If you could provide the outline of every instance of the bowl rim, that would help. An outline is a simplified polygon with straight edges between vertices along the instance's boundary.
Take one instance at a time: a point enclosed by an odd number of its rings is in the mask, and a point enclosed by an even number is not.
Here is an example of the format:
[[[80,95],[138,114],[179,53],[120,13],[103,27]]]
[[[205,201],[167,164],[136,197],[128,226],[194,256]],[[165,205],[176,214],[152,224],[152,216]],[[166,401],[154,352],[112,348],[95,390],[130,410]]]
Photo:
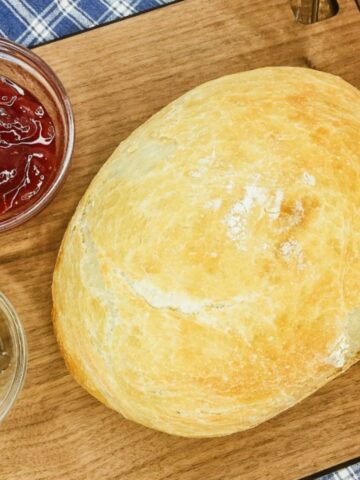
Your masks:
[[[13,357],[16,361],[14,374],[12,380],[5,397],[0,401],[0,423],[2,422],[9,412],[23,387],[27,369],[28,357],[28,349],[24,327],[13,306],[4,294],[0,290],[0,308],[6,319],[10,334],[14,350]]]
[[[6,53],[11,59],[12,53],[20,56],[20,59],[14,56],[14,63],[24,70],[24,65],[28,65],[31,69],[25,69],[32,76],[31,68],[37,71],[45,81],[44,85],[49,92],[52,98],[56,97],[57,103],[62,107],[61,118],[65,120],[68,137],[64,150],[63,157],[56,176],[47,191],[31,206],[18,214],[3,221],[0,220],[0,232],[13,228],[23,223],[40,212],[52,199],[64,181],[69,168],[74,147],[75,135],[75,127],[74,116],[71,103],[63,85],[51,67],[35,53],[27,48],[4,38],[0,38],[0,53]]]

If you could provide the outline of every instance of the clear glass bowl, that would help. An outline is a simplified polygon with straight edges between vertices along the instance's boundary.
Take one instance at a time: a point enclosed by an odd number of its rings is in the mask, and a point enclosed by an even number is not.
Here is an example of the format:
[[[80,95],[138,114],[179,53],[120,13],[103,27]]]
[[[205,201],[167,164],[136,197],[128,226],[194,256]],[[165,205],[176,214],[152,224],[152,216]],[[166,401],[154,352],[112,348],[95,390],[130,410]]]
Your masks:
[[[22,388],[26,372],[27,364],[27,345],[24,330],[22,324],[13,307],[4,295],[0,291],[0,422],[5,418]]]
[[[69,166],[74,144],[74,121],[71,105],[63,86],[55,74],[45,62],[35,54],[29,50],[10,41],[0,38],[0,75],[8,78],[29,91],[38,99],[48,112],[54,124],[56,137],[56,153],[60,161],[60,166],[53,182],[46,192],[35,203],[13,216],[0,219],[0,232],[16,226],[31,218],[49,203],[65,179]]]

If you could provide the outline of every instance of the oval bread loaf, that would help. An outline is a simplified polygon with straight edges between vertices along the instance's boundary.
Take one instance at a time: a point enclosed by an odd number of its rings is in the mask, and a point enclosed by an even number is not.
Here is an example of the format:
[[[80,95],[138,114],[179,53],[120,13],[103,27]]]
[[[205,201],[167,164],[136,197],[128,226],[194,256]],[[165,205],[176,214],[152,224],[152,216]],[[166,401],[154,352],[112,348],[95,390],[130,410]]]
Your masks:
[[[359,358],[360,344],[360,92],[336,76],[307,69],[276,66],[233,75],[201,85],[164,108],[125,139],[98,173],[81,201],[65,235],[54,274],[53,291],[53,316],[57,338],[69,369],[78,382],[103,403],[143,425],[176,435],[194,437],[221,436],[253,427],[292,406],[352,365]]]

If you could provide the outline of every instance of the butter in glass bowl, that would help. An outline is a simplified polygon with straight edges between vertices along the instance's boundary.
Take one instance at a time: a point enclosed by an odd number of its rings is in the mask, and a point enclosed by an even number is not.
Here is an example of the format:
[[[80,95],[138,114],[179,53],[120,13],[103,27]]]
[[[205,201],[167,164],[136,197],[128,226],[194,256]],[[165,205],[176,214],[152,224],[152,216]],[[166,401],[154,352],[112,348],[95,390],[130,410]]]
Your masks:
[[[25,334],[22,324],[12,305],[5,296],[0,291],[0,422],[5,418],[15,401],[22,388],[25,378],[27,363],[27,346]]]

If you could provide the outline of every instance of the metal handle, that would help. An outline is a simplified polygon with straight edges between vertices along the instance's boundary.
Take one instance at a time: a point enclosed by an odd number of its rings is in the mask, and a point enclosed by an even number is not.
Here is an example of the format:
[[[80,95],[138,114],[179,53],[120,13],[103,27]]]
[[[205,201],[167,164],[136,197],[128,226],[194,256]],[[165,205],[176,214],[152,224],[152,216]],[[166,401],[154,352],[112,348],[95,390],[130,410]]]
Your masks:
[[[312,4],[311,19],[311,23],[316,23],[319,19],[320,0],[313,0]]]
[[[337,14],[339,9],[338,5],[337,0],[289,0],[295,17],[298,22],[305,24],[311,24],[331,17]],[[355,0],[356,2],[360,2],[360,0]]]

